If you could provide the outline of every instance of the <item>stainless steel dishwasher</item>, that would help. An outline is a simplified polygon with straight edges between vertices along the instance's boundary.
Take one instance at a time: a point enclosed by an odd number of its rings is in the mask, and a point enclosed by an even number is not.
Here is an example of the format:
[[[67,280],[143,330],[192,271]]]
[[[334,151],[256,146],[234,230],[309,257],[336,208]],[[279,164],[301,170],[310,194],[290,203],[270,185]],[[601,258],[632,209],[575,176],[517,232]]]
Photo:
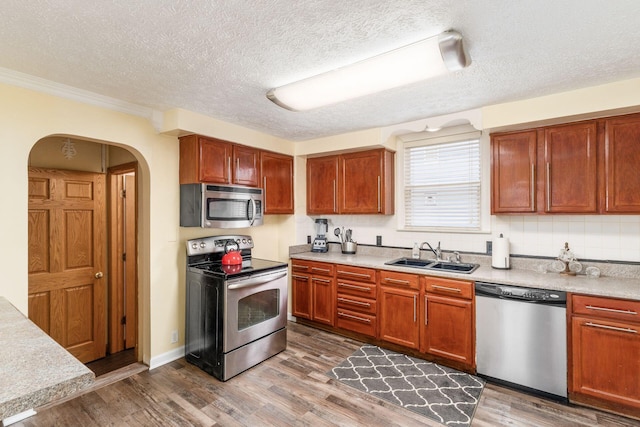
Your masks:
[[[510,286],[476,281],[475,289],[476,297],[476,326],[477,372],[480,376],[552,398],[567,399],[567,350],[566,327],[566,292]]]

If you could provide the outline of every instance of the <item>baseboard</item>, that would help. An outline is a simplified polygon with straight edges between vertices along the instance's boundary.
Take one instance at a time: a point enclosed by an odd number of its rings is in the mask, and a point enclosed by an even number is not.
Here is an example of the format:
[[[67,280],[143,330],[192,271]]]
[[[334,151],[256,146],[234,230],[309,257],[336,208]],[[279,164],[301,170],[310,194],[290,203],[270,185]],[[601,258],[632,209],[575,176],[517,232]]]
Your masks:
[[[166,364],[184,357],[185,355],[185,347],[181,345],[181,347],[174,349],[170,351],[151,358],[149,364],[149,370],[152,370],[156,368]]]

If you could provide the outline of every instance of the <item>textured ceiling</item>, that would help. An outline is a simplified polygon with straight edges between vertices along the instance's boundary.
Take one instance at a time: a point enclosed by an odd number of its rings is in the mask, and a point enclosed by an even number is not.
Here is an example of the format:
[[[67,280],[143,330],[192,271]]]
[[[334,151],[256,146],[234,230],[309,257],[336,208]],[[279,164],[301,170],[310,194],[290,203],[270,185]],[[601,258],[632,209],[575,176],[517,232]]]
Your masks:
[[[0,5],[0,66],[74,87],[164,111],[175,106],[291,140],[301,140],[415,120],[505,102],[633,78],[640,76],[640,2],[636,0],[543,0],[529,1],[499,0],[346,0],[219,0],[134,0],[91,1],[87,0],[1,0]],[[269,89],[429,37],[452,28],[462,33],[473,64],[462,71],[422,83],[307,112],[289,112],[268,101],[264,95]]]

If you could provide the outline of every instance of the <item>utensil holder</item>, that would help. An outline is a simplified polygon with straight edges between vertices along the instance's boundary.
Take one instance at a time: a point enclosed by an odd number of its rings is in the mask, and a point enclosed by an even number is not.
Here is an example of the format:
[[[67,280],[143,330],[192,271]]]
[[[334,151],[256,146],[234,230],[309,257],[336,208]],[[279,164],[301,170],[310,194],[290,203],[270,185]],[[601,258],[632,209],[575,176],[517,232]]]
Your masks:
[[[342,253],[345,254],[355,254],[357,250],[357,243],[352,241],[346,241],[348,242],[343,242],[341,247],[342,249]]]

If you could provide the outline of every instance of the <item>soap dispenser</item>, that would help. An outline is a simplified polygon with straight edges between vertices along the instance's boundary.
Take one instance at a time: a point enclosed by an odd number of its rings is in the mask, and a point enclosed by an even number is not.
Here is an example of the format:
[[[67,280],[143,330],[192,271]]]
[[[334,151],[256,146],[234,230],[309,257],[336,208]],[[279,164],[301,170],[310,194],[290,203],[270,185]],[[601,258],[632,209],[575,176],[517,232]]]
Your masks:
[[[414,242],[414,245],[412,251],[412,258],[415,259],[419,259],[420,257],[420,250],[417,242]]]

